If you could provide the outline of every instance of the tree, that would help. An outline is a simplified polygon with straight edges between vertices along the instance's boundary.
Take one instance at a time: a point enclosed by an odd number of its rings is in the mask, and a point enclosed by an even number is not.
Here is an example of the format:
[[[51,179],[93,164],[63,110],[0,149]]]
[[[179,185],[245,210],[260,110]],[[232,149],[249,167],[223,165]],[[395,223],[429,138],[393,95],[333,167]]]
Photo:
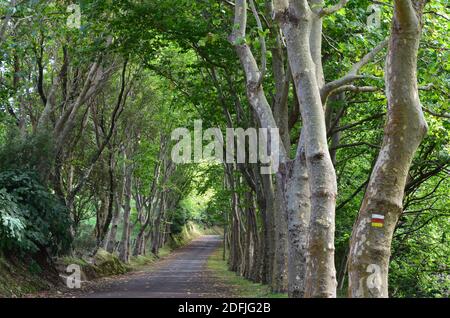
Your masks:
[[[414,155],[427,131],[427,125],[420,104],[417,80],[417,57],[422,25],[423,8],[426,2],[422,0],[396,0],[386,63],[385,81],[386,85],[386,94],[388,101],[388,110],[382,147],[369,181],[359,215],[352,234],[349,264],[349,297],[388,297],[388,274],[392,240],[393,234],[403,210],[402,202],[409,169]]]

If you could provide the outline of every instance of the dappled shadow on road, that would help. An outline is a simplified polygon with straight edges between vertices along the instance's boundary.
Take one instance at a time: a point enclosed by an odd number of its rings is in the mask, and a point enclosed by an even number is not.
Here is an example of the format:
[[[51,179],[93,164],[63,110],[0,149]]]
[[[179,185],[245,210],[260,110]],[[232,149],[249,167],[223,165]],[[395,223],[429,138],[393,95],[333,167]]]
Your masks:
[[[65,297],[88,298],[195,298],[230,297],[230,291],[224,286],[219,284],[207,268],[207,258],[221,245],[221,237],[214,235],[205,235],[193,241],[188,245],[175,251],[170,255],[157,263],[150,269],[115,277],[93,284],[86,290],[61,295]]]

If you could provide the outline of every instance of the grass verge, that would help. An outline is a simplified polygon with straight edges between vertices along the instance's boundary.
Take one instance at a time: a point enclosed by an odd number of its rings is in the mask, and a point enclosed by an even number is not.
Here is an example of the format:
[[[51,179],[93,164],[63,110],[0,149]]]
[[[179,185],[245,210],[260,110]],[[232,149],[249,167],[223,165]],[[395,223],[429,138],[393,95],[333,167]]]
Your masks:
[[[252,298],[287,298],[287,294],[281,293],[275,293],[271,292],[270,287],[259,283],[255,283],[244,278],[238,275],[234,272],[228,270],[228,266],[225,260],[223,260],[223,248],[220,248],[213,253],[208,259],[207,268],[212,271],[212,274],[220,283],[229,288],[233,297]]]

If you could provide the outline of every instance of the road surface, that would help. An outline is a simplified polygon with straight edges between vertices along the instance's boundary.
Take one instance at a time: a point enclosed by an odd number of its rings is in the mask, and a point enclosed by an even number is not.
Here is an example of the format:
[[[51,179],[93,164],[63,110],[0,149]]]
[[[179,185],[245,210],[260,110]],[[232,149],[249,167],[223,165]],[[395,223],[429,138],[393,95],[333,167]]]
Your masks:
[[[83,298],[193,298],[226,297],[230,295],[226,287],[220,284],[206,267],[207,259],[221,244],[221,236],[205,235],[193,241],[188,245],[175,251],[170,255],[158,263],[148,271],[135,272],[117,277],[99,287],[95,287],[85,293],[71,296]]]

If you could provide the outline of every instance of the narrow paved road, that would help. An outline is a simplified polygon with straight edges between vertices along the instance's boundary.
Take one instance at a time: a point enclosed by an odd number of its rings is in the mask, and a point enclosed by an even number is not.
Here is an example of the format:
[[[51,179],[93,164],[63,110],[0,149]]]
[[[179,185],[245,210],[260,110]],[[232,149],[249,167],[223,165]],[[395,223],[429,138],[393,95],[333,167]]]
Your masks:
[[[188,245],[175,251],[169,256],[156,264],[150,271],[144,271],[136,272],[121,276],[102,286],[91,290],[86,294],[78,295],[78,297],[87,298],[187,298],[229,297],[227,289],[218,282],[206,267],[208,257],[220,246],[221,240],[221,236],[207,235],[199,238],[195,240]]]

